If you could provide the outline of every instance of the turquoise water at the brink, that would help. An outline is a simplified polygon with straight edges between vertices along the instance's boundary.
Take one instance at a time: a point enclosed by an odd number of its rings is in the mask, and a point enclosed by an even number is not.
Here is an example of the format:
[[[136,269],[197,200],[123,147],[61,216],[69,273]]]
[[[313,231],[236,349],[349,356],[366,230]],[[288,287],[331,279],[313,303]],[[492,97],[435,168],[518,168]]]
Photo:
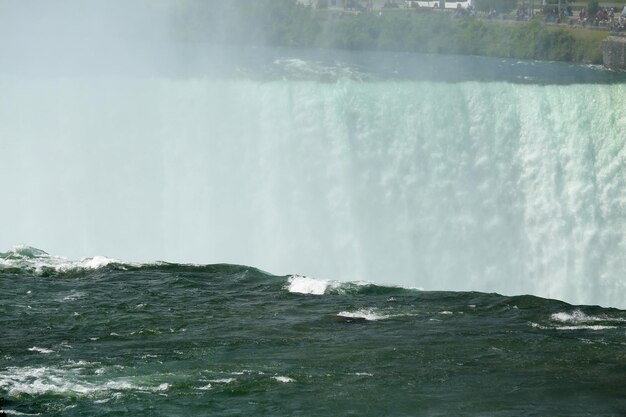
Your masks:
[[[623,416],[626,412],[626,311],[589,306],[578,306],[531,296],[507,296],[474,292],[432,292],[363,283],[333,282],[300,276],[275,276],[250,267],[230,265],[126,264],[100,257],[71,262],[25,246],[0,254],[0,396],[5,400],[1,406],[7,415],[74,416],[544,416]]]

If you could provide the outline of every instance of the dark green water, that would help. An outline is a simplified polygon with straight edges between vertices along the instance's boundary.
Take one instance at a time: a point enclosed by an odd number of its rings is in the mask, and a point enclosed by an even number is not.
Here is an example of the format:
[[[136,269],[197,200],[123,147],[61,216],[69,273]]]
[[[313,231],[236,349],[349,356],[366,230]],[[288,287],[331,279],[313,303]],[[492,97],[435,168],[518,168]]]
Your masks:
[[[0,254],[0,396],[4,398],[4,413],[50,416],[278,416],[282,415],[325,416],[626,416],[626,311],[568,304],[529,296],[507,297],[495,294],[459,292],[434,292],[352,283],[330,283],[308,278],[273,276],[249,267],[226,265],[193,266],[172,264],[126,265],[100,259],[69,263],[28,247]]]

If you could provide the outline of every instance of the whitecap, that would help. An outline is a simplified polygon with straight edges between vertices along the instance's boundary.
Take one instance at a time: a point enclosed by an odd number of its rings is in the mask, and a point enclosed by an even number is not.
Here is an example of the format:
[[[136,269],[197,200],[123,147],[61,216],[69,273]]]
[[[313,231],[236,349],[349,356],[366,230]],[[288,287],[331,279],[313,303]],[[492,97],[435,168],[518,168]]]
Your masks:
[[[35,352],[43,354],[49,354],[54,353],[54,351],[50,349],[42,348],[35,346],[34,346],[30,348],[29,347],[28,351]]]
[[[325,280],[321,280],[304,276],[297,275],[289,276],[288,283],[288,291],[292,293],[308,294],[319,295],[323,295],[326,291],[329,285],[329,282]]]
[[[6,415],[27,416],[37,416],[41,415],[40,413],[32,414],[19,412],[15,410],[5,409],[1,411],[3,411]]]
[[[572,313],[562,312],[555,313],[550,316],[550,319],[554,321],[569,323],[570,322],[584,322],[593,321],[592,317],[588,316],[580,310],[574,310]]]
[[[15,396],[22,394],[37,395],[44,393],[69,393],[85,394],[93,392],[94,388],[92,384],[78,382],[74,380],[75,370],[64,370],[45,367],[25,367],[21,368],[11,367],[0,374],[0,388]]]
[[[565,326],[546,326],[533,322],[529,322],[529,325],[534,328],[537,328],[543,330],[560,330],[564,331],[583,330],[587,330],[596,331],[614,329],[616,328],[616,326],[600,325],[591,325],[585,324]]]
[[[96,400],[95,399],[94,404],[103,404],[108,402],[112,400],[114,398],[105,398],[107,399]]]
[[[5,253],[0,253],[0,267],[23,269],[38,274],[50,269],[60,272],[68,272],[82,270],[93,270],[101,268],[111,264],[121,264],[120,261],[102,256],[97,256],[74,261],[63,257],[51,255],[42,250],[27,246],[23,245],[14,247]]]
[[[121,263],[114,259],[109,258],[101,256],[96,256],[92,258],[87,258],[80,261],[80,266],[87,269],[98,269],[106,266],[112,263]]]
[[[580,309],[576,309],[570,313],[566,312],[560,312],[552,314],[549,318],[553,321],[572,324],[579,324],[599,322],[626,322],[626,318],[616,317],[611,317],[604,314],[599,316],[591,316],[586,314],[582,311]]]
[[[78,291],[72,290],[69,294],[62,298],[61,301],[72,301],[80,299],[85,297],[87,293]]]
[[[558,330],[590,330],[597,331],[602,330],[615,329],[616,327],[617,326],[597,325],[578,325],[576,326],[556,326],[555,329]]]
[[[360,319],[370,321],[374,321],[383,320],[388,318],[391,316],[382,314],[375,309],[360,309],[353,312],[344,311],[337,313],[337,317],[356,319]]]
[[[279,382],[286,383],[290,383],[295,382],[295,380],[291,378],[284,376],[274,376],[273,379]]]
[[[105,382],[94,383],[86,380],[87,376],[82,367],[66,368],[40,367],[10,367],[0,373],[0,390],[6,391],[10,396],[29,395],[40,395],[45,393],[91,395],[114,391],[134,391],[161,392],[169,389],[170,385],[164,382],[157,386],[144,386],[133,383],[125,379],[110,380]]]
[[[234,378],[223,378],[221,379],[217,379],[211,380],[208,382],[217,383],[229,384],[235,381],[237,380]]]
[[[162,383],[155,388],[148,388],[148,390],[159,391],[164,391],[169,390],[171,386],[170,385],[169,383]]]

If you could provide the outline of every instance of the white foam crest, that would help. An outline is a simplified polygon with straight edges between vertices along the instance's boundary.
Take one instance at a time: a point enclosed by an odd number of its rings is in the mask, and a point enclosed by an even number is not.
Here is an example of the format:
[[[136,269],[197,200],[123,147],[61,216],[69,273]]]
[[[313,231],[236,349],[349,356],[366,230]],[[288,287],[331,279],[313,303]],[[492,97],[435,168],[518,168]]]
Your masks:
[[[556,326],[555,329],[558,330],[591,330],[596,331],[600,330],[615,329],[616,327],[617,326],[597,325],[579,325],[577,326]]]
[[[87,394],[95,391],[95,386],[89,383],[72,381],[74,372],[70,372],[46,367],[40,367],[36,368],[32,367],[16,368],[11,367],[4,372],[0,373],[0,387],[4,390],[8,391],[9,395],[15,396],[21,394],[36,395],[44,393],[66,393]]]
[[[571,313],[564,312],[560,312],[552,314],[550,318],[554,321],[569,323],[570,322],[574,322],[574,323],[594,321],[594,318],[587,315],[580,310],[576,310]]]
[[[344,318],[363,319],[369,321],[374,321],[383,320],[388,318],[391,316],[380,313],[377,309],[360,309],[353,312],[343,311],[338,313],[337,316]]]
[[[288,284],[285,288],[290,292],[295,293],[321,295],[331,292],[339,294],[349,293],[353,289],[359,287],[364,287],[372,285],[377,286],[382,285],[373,282],[365,281],[336,281],[320,279],[301,275],[291,275],[288,279]],[[405,287],[394,285],[384,285],[386,286],[400,289],[421,290],[421,288],[411,287]],[[397,301],[392,296],[388,301]]]
[[[590,316],[578,309],[577,309],[570,313],[564,312],[555,313],[550,316],[550,320],[565,323],[573,323],[575,324],[580,323],[607,322],[626,322],[626,318],[622,318],[610,317],[606,315],[596,316]]]
[[[288,285],[288,291],[292,293],[308,294],[319,295],[323,295],[331,284],[329,281],[317,279],[309,277],[297,275],[289,276]]]
[[[108,265],[112,263],[121,263],[114,259],[109,258],[102,256],[94,256],[96,257],[83,259],[80,263],[81,267],[88,269],[98,269]]]
[[[43,348],[35,346],[34,346],[30,348],[29,347],[28,351],[35,352],[43,354],[49,354],[54,353],[54,351],[50,349]]]
[[[529,325],[534,328],[537,328],[543,330],[558,330],[563,331],[586,330],[597,331],[615,329],[617,326],[601,325],[587,325],[583,324],[579,325],[561,326],[545,326],[534,322],[530,322]]]
[[[273,379],[279,382],[286,383],[290,383],[295,382],[295,380],[286,376],[274,376]]]
[[[40,413],[32,414],[19,412],[15,410],[5,409],[3,410],[2,411],[7,415],[28,416],[36,416],[41,415]]]
[[[217,379],[211,380],[208,382],[214,383],[218,383],[229,384],[237,380],[234,378],[223,378],[221,379]]]
[[[85,297],[87,294],[84,292],[73,290],[70,293],[62,298],[61,301],[74,301]]]
[[[0,373],[0,389],[7,391],[10,396],[25,395],[38,395],[46,393],[86,395],[94,395],[114,391],[134,391],[159,392],[168,390],[171,386],[165,382],[157,386],[144,386],[135,384],[123,378],[113,380],[94,382],[85,379],[90,376],[82,374],[83,368],[75,368],[63,369],[48,367],[10,367]]]
[[[8,252],[0,254],[0,268],[14,268],[25,269],[39,274],[43,272],[47,269],[52,269],[58,272],[69,272],[79,270],[95,270],[111,264],[118,264],[123,263],[118,260],[101,256],[97,256],[89,258],[84,258],[80,260],[70,260],[63,257],[51,255],[42,250],[23,245],[12,247]]]
[[[96,400],[95,399],[94,404],[103,404],[108,402],[111,401],[112,398],[105,398],[107,399]]]

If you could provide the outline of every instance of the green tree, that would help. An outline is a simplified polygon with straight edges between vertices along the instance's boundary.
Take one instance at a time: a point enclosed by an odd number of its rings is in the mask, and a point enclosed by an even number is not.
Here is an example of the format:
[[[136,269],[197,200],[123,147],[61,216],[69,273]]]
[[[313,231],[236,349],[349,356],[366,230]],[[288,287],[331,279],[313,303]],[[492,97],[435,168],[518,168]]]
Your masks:
[[[494,9],[500,13],[507,13],[515,9],[517,6],[518,0],[476,0],[474,5],[477,10],[482,11],[489,11]]]
[[[598,12],[600,8],[599,3],[597,0],[590,0],[588,3],[587,8],[587,12],[589,17],[595,17]]]

